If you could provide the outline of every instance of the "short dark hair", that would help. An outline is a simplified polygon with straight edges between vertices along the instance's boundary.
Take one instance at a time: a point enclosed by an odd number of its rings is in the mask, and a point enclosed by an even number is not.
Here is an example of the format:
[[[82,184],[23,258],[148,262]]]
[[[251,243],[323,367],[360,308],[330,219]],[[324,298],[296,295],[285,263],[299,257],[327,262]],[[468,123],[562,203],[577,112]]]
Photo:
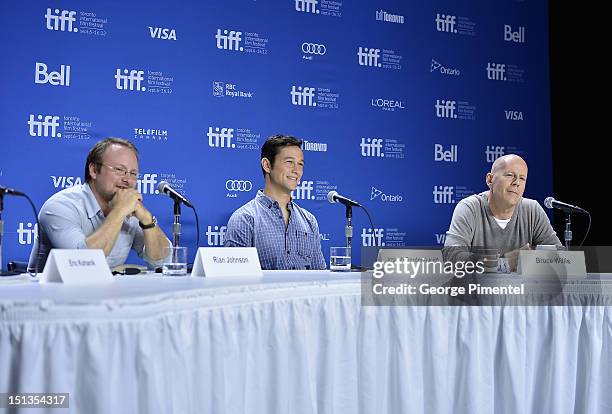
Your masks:
[[[127,147],[133,151],[138,159],[139,155],[138,151],[134,144],[126,139],[111,137],[97,142],[88,154],[85,166],[85,181],[90,182],[92,178],[89,172],[89,165],[94,164],[97,173],[99,172],[103,159],[104,154],[107,148],[112,145],[115,144]]]
[[[261,152],[261,159],[266,158],[269,160],[271,167],[273,167],[276,155],[280,152],[281,148],[289,146],[296,146],[301,148],[303,141],[293,136],[277,134],[272,136],[268,138],[262,147]],[[265,170],[261,166],[264,178],[266,174]]]

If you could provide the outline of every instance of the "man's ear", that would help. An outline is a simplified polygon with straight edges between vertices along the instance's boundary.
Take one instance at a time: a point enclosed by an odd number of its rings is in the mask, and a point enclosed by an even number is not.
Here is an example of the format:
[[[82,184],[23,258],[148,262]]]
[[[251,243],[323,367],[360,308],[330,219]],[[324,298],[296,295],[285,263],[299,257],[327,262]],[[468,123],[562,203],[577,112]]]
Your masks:
[[[95,179],[97,174],[96,167],[94,163],[90,163],[88,166],[89,174],[92,179]]]
[[[487,173],[485,179],[486,183],[489,188],[491,188],[492,183],[493,179],[493,174],[491,173]]]
[[[270,161],[266,158],[265,157],[261,159],[261,166],[264,170],[265,172],[269,174],[271,171],[271,166]]]

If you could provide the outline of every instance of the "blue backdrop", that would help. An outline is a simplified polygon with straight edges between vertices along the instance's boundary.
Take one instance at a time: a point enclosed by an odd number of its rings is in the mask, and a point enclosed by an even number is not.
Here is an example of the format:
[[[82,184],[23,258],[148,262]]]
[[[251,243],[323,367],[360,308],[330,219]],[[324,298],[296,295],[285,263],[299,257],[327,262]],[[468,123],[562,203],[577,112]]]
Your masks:
[[[221,245],[229,215],[264,186],[259,164],[260,147],[267,137],[279,132],[305,139],[305,174],[293,197],[318,217],[326,258],[331,245],[344,244],[344,208],[326,202],[327,191],[334,190],[364,203],[372,213],[376,229],[371,229],[364,214],[355,210],[355,245],[372,245],[375,238],[385,245],[441,245],[457,200],[485,189],[484,176],[495,158],[506,153],[520,153],[531,165],[526,196],[540,200],[552,190],[551,163],[547,1],[514,0],[457,2],[286,0],[233,0],[164,2],[155,0],[88,2],[70,1],[24,2],[9,0],[0,16],[4,64],[0,67],[1,111],[4,121],[0,183],[29,193],[39,208],[53,192],[82,182],[86,153],[96,141],[110,135],[131,139],[141,151],[139,189],[147,205],[169,235],[173,203],[167,198],[155,194],[157,183],[165,179],[194,202],[201,218],[201,246]],[[33,238],[34,220],[24,199],[5,198],[4,260],[27,259]],[[193,214],[183,210],[184,239],[193,260],[196,235]]]

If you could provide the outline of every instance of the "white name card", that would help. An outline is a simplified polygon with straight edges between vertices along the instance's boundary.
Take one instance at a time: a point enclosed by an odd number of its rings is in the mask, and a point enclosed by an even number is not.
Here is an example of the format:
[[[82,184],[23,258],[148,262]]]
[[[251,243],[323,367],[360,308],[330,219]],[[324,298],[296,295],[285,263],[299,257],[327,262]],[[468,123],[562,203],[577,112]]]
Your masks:
[[[197,252],[191,276],[210,277],[236,276],[247,277],[262,277],[263,275],[257,251],[255,247],[200,247]]]
[[[41,279],[41,283],[48,283],[53,282],[58,283],[88,285],[91,284],[112,283],[114,281],[112,275],[105,258],[103,250],[99,249],[52,249],[47,259]]]
[[[520,250],[519,257],[518,272],[524,276],[557,276],[573,278],[586,278],[586,269],[584,252],[580,251],[561,251],[535,250]]]

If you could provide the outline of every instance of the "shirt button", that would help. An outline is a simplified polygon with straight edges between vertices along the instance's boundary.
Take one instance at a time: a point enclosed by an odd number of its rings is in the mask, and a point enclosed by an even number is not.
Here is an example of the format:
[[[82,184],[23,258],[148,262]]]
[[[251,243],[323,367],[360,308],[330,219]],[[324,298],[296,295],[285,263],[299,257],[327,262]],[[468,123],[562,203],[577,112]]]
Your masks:
[[[287,254],[290,254],[290,251],[288,249]]]

